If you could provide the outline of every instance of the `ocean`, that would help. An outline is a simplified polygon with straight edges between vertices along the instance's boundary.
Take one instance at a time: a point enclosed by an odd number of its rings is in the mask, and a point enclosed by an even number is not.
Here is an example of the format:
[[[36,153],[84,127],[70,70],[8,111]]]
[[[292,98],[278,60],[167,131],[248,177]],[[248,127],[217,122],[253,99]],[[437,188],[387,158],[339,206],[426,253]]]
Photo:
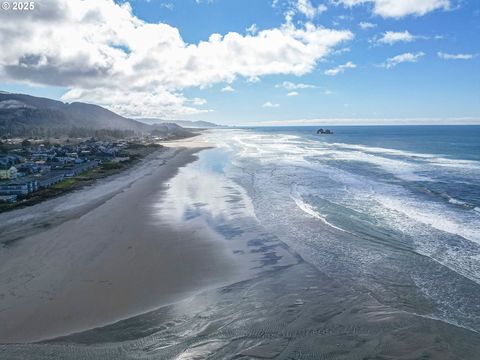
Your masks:
[[[215,164],[216,170],[245,189],[259,222],[320,270],[355,287],[369,291],[382,302],[402,310],[480,331],[480,203],[480,126],[346,126],[330,128],[334,135],[317,135],[315,127],[287,127],[222,130],[209,133],[212,140],[219,145],[219,149],[201,154],[205,163]]]

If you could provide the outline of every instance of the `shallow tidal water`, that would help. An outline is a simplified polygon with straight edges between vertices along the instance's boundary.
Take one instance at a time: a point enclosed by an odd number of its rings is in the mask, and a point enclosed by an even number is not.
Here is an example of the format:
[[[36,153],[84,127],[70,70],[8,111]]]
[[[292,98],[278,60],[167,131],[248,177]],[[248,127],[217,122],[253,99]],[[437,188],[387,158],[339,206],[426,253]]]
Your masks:
[[[180,302],[111,325],[38,344],[0,346],[0,355],[9,359],[90,358],[113,359],[274,359],[475,359],[480,353],[480,182],[480,129],[405,128],[337,128],[331,137],[317,137],[310,128],[219,130],[204,135],[218,147],[200,152],[198,161],[187,165],[168,183],[164,194],[152,210],[152,219],[183,228],[206,229],[227,245],[237,266],[235,281],[219,288],[214,287]]]

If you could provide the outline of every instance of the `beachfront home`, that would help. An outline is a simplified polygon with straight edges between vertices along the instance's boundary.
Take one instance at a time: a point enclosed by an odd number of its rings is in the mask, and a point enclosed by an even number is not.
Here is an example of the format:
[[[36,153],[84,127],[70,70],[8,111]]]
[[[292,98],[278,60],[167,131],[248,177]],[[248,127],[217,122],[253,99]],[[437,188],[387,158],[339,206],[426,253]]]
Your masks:
[[[98,161],[89,161],[79,164],[78,164],[70,168],[65,168],[64,171],[64,176],[67,177],[71,177],[76,176],[82,173],[92,169],[98,166]]]
[[[14,166],[3,166],[1,167],[0,168],[0,179],[5,180],[9,180],[17,178],[18,174],[17,168]]]
[[[12,181],[4,182],[0,183],[0,195],[12,195],[25,196],[29,194],[38,190],[38,181],[35,179],[28,178],[21,181]]]
[[[38,179],[38,187],[41,188],[48,188],[53,185],[60,182],[64,179],[64,173],[61,171],[53,171],[53,172]]]
[[[0,195],[0,203],[15,203],[17,200],[17,195]]]
[[[29,191],[29,188],[27,184],[23,183],[13,183],[9,182],[7,183],[0,183],[0,195],[17,195],[24,196],[28,195]]]

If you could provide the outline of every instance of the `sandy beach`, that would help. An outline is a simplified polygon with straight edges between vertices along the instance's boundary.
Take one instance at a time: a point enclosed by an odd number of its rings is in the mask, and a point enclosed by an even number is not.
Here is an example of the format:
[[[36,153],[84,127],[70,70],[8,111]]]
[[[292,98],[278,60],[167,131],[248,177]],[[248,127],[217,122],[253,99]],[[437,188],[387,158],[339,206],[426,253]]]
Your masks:
[[[141,313],[176,300],[200,289],[227,280],[232,269],[228,262],[228,254],[222,246],[214,241],[215,237],[185,229],[174,229],[152,218],[152,205],[162,197],[162,190],[168,186],[167,182],[181,167],[195,159],[195,154],[202,150],[201,144],[182,141],[182,147],[170,147],[149,158],[132,170],[95,186],[33,207],[2,215],[2,242],[6,241],[0,253],[0,342],[27,342],[36,341],[87,329]]]

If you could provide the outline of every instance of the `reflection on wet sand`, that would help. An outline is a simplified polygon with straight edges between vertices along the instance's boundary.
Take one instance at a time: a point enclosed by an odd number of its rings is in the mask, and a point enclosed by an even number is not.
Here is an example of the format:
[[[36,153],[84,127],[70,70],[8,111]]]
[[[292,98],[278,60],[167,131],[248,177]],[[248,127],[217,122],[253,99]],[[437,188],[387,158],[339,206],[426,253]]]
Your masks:
[[[222,246],[227,246],[230,250],[231,257],[230,261],[236,270],[236,275],[230,279],[230,282],[245,280],[263,271],[269,270],[282,266],[294,264],[298,261],[297,256],[292,254],[286,246],[275,237],[263,230],[256,217],[254,209],[250,199],[243,188],[225,176],[223,169],[228,159],[222,151],[217,149],[211,149],[200,154],[199,160],[182,169],[172,182],[167,185],[168,189],[161,199],[154,207],[155,220],[178,229],[190,229],[194,232],[208,233],[213,237],[217,237]]]

